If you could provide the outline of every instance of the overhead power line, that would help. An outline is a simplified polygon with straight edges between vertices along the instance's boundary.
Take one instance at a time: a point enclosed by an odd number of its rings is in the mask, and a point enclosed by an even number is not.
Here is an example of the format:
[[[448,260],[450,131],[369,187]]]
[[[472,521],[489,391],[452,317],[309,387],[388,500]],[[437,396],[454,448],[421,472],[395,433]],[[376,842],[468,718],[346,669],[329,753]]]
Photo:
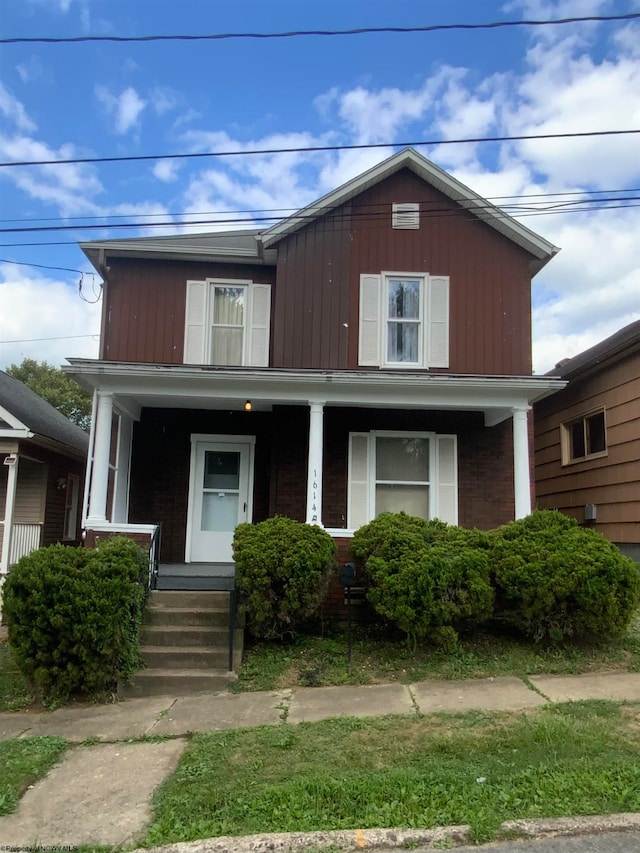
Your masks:
[[[50,341],[59,340],[66,340],[70,339],[91,337],[95,338],[99,337],[99,333],[95,333],[93,334],[71,335],[66,336],[46,337],[31,339],[26,339],[4,340],[0,341],[0,344],[10,344],[32,342]]]
[[[219,210],[181,211],[154,213],[109,214],[90,216],[26,217],[0,219],[0,224],[19,223],[78,222],[77,229],[86,228],[85,223],[96,222],[102,223],[101,227],[110,227],[109,221],[127,219],[138,220],[144,217],[164,217],[165,221],[157,224],[174,225],[184,225],[190,223],[180,218],[186,216],[196,216],[237,215],[244,214],[248,215],[273,213],[286,218],[300,209],[288,207],[286,208],[250,208]],[[640,187],[636,188],[613,188],[597,190],[564,191],[520,194],[500,196],[485,196],[484,199],[500,206],[507,207],[503,202],[510,200],[566,198],[578,196],[585,202],[591,201],[596,202],[603,199],[588,199],[587,196],[640,193]],[[373,204],[363,204],[358,207],[373,207]],[[424,201],[423,205],[437,203]]]
[[[423,146],[497,142],[613,136],[639,134],[640,129],[571,132],[550,134],[536,134],[450,139],[439,139],[398,142],[314,146],[279,148],[180,153],[77,158],[1,162],[0,167],[60,165],[122,162],[135,162],[157,160],[174,160],[280,154],[390,148],[402,148]]]
[[[639,12],[621,15],[599,16],[586,16],[557,19],[535,20],[507,20],[479,23],[463,23],[441,24],[413,27],[366,27],[343,30],[299,30],[279,32],[249,32],[202,34],[164,34],[140,36],[119,36],[111,35],[64,37],[18,37],[0,38],[0,44],[66,44],[104,42],[121,43],[136,43],[178,41],[214,41],[248,39],[262,40],[304,37],[328,37],[376,34],[411,34],[461,30],[467,31],[497,29],[512,27],[530,27],[564,25],[577,23],[626,21],[640,18]]]
[[[278,218],[271,216],[247,216],[242,217],[210,219],[196,219],[176,221],[165,221],[133,222],[102,224],[28,226],[0,228],[0,234],[39,233],[67,231],[112,230],[151,228],[210,226],[223,224],[229,226],[238,225],[243,227],[253,223],[278,222]],[[538,207],[529,205],[508,205],[499,210],[503,216],[522,216],[560,212],[581,211],[597,209],[609,209],[609,203],[640,201],[640,196],[627,196],[606,198],[571,200]],[[473,204],[462,207],[459,211],[441,207],[428,208],[424,203],[422,212],[426,218],[432,219],[467,213],[474,213],[480,215],[488,210],[495,211],[493,205]],[[351,211],[349,219],[354,220],[374,220],[388,217],[388,210],[366,210]],[[294,215],[289,218],[298,222],[313,219],[319,214],[319,210],[299,216]],[[327,215],[331,216],[333,211],[326,211]],[[336,218],[342,218],[342,214],[338,213]],[[618,204],[618,207],[633,206]],[[372,206],[380,209],[380,204]]]
[[[43,269],[58,271],[63,271],[77,273],[81,275],[85,274],[83,271],[72,268],[45,265],[34,263],[21,262],[0,258],[0,263],[4,263],[22,266],[26,266]]]

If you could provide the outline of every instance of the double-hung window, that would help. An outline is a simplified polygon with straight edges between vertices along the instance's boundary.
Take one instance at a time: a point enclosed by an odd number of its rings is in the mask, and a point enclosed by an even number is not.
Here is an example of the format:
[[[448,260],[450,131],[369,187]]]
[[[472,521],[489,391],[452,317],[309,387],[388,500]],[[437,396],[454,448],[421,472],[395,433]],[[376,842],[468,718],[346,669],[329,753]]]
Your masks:
[[[347,527],[354,530],[384,512],[403,512],[426,519],[437,518],[452,524],[457,524],[457,440],[455,435],[444,435],[427,432],[406,432],[373,431],[366,433],[351,433],[349,439],[348,504]]]
[[[270,285],[244,280],[227,280],[210,279],[203,281],[187,281],[185,328],[184,363],[226,366],[268,366],[271,292]]]
[[[400,364],[422,366],[422,360],[424,295],[425,285],[424,277],[415,278],[387,276],[385,280],[386,326],[385,332],[386,344],[386,363],[393,365]]]
[[[384,272],[379,274],[362,274],[360,280],[359,365],[393,368],[449,367],[449,278],[445,276],[433,276],[427,273]]]

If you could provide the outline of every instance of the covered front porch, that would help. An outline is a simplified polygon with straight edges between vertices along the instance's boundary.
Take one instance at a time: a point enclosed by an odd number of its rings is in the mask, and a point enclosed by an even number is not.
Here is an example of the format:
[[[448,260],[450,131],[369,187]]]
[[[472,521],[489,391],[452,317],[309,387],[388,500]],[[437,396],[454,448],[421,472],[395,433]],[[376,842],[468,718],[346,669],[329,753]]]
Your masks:
[[[159,557],[159,582],[180,585],[180,577],[200,578],[200,588],[205,588],[209,577],[230,583],[233,576],[231,541],[237,523],[260,521],[277,513],[325,527],[334,538],[345,539],[383,509],[401,509],[465,526],[490,527],[531,512],[528,412],[532,402],[556,390],[557,381],[546,377],[481,377],[423,373],[298,371],[128,364],[74,360],[69,372],[94,392],[94,413],[83,521],[89,540],[107,532],[134,533],[138,525],[163,525]]]

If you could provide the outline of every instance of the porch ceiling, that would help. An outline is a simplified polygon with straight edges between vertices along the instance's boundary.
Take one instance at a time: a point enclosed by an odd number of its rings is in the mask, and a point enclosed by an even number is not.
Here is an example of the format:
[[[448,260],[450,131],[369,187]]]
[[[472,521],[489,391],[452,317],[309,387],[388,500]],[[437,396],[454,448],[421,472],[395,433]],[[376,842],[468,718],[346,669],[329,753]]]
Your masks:
[[[313,401],[332,406],[347,406],[379,408],[459,410],[484,412],[487,425],[494,425],[510,416],[514,408],[524,408],[564,387],[565,381],[545,376],[480,376],[379,371],[348,371],[288,370],[200,367],[189,365],[162,365],[70,359],[71,366],[64,369],[88,389],[113,394],[117,405],[137,420],[143,407],[241,410],[249,398],[254,411],[270,411],[273,405],[307,405]]]

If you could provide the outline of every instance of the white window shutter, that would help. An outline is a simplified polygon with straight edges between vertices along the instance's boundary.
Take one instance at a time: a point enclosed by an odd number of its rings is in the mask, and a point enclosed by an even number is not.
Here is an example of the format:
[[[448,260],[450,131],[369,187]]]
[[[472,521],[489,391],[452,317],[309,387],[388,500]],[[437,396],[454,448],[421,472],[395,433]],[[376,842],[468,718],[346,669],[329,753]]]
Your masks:
[[[207,281],[187,281],[185,324],[184,349],[184,364],[202,364],[209,361],[205,354],[205,326],[207,319]]]
[[[247,357],[249,366],[268,367],[269,363],[270,310],[271,306],[271,286],[263,284],[253,284],[249,289],[251,305],[250,310],[250,324]]]
[[[349,530],[355,530],[370,521],[369,512],[369,442],[370,438],[368,433],[350,433],[349,439],[348,500],[347,525]]]
[[[436,515],[440,520],[450,524],[458,524],[457,456],[457,437],[453,435],[437,435],[436,440],[437,501]]]
[[[380,348],[381,334],[381,276],[363,274],[360,278],[360,306],[359,329],[359,347],[358,362],[360,366],[380,366],[381,360]]]
[[[429,280],[429,293],[427,339],[428,367],[449,367],[449,277],[443,276],[432,276]]]

